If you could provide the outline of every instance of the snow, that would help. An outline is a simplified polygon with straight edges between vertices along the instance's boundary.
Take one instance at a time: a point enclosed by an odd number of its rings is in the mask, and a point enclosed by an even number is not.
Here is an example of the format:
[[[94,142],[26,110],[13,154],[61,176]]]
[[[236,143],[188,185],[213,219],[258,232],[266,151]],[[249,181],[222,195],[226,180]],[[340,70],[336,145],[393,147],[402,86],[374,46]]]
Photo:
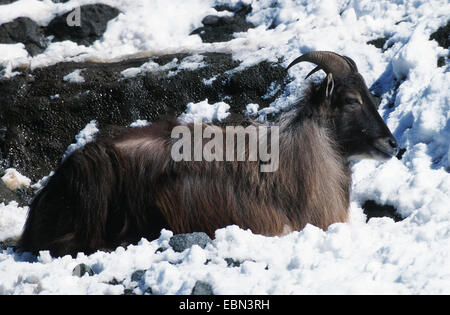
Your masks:
[[[213,7],[214,0],[192,0],[188,2],[179,0],[169,2],[165,0],[140,1],[118,0],[103,0],[94,2],[103,3],[115,7],[124,13],[119,15],[108,23],[108,28],[102,39],[96,41],[92,46],[88,47],[67,41],[53,43],[39,56],[24,58],[27,54],[24,48],[21,56],[9,58],[9,62],[14,66],[27,64],[33,69],[38,67],[47,66],[63,61],[81,61],[89,59],[95,59],[108,60],[145,51],[150,55],[158,55],[170,53],[193,51],[202,44],[200,37],[196,35],[191,36],[187,35],[193,30],[201,26],[201,21],[205,16],[218,13]],[[78,0],[65,3],[54,3],[49,0],[42,1],[34,0],[20,0],[11,4],[2,6],[0,13],[0,24],[10,22],[20,16],[29,17],[41,25],[47,25],[55,16],[69,12],[80,6],[95,3],[91,0]]]
[[[64,160],[72,153],[79,148],[82,147],[88,143],[93,141],[95,137],[95,135],[99,130],[97,127],[97,121],[93,120],[87,124],[75,137],[76,141],[76,142],[69,145],[64,154],[62,160]]]
[[[259,107],[259,105],[254,103],[249,103],[251,104],[247,104],[246,109],[245,111],[244,109],[244,114],[251,116],[257,115]]]
[[[68,82],[75,83],[81,83],[85,82],[85,80],[83,76],[81,75],[81,71],[83,71],[83,69],[77,69],[63,77],[63,80]]]
[[[19,173],[16,169],[12,168],[8,168],[5,172],[4,176],[2,177],[1,178],[4,184],[11,190],[16,190],[22,188],[26,188],[30,186],[31,182],[31,180],[27,177]]]
[[[49,175],[47,176],[45,176],[39,180],[34,184],[31,185],[31,189],[32,187],[35,191],[35,193],[36,193],[45,186],[49,179],[54,175],[54,171],[51,171]]]
[[[223,102],[218,102],[214,104],[209,104],[207,99],[197,103],[188,103],[186,110],[179,118],[181,120],[188,123],[197,122],[207,122],[220,121],[224,119],[230,115],[228,111],[230,107],[227,103]]]
[[[208,79],[203,79],[203,83],[207,86],[212,86],[213,82],[217,79],[218,75],[215,75]]]
[[[133,77],[139,74],[144,74],[147,72],[159,72],[171,70],[168,73],[168,78],[177,75],[180,71],[185,70],[191,71],[207,66],[203,61],[203,55],[193,55],[182,59],[180,63],[176,57],[170,62],[162,66],[155,62],[151,60],[143,64],[139,67],[135,67],[126,69],[121,72],[121,74],[124,78],[128,78]]]
[[[233,226],[217,230],[213,243],[202,249],[196,245],[180,254],[175,252],[167,245],[172,232],[163,230],[159,239],[150,242],[144,239],[137,245],[117,249],[112,253],[98,252],[88,256],[53,258],[45,251],[36,257],[26,253],[20,254],[10,249],[0,251],[0,294],[120,294],[129,288],[135,293],[151,292],[157,294],[189,294],[197,280],[210,283],[215,294],[450,294],[450,92],[449,88],[450,76],[448,65],[436,67],[437,57],[448,55],[448,51],[428,38],[438,27],[445,25],[450,15],[450,6],[447,0],[349,0],[300,1],[282,0],[195,0],[151,1],[101,0],[123,12],[109,23],[105,35],[90,47],[80,46],[69,41],[51,44],[43,54],[32,57],[27,54],[22,44],[1,45],[0,64],[4,65],[3,76],[10,77],[16,65],[28,65],[32,68],[50,65],[61,61],[108,60],[142,52],[149,56],[172,53],[188,53],[193,56],[161,66],[151,61],[138,68],[127,69],[122,74],[125,78],[149,71],[166,71],[174,76],[180,68],[191,69],[207,66],[201,57],[201,52],[227,52],[242,63],[236,71],[264,60],[273,61],[283,60],[285,65],[298,56],[311,50],[331,50],[354,59],[367,84],[383,96],[379,111],[405,152],[401,160],[394,159],[384,162],[365,160],[352,164],[353,175],[350,222],[334,224],[325,232],[309,224],[304,230],[279,237],[264,237]],[[253,10],[247,19],[257,27],[234,35],[234,39],[226,43],[202,43],[198,35],[189,35],[207,14],[217,14],[213,5],[224,4],[252,3]],[[81,0],[55,4],[51,1],[20,0],[0,9],[0,23],[8,22],[19,16],[28,16],[44,26],[56,15],[93,1]],[[288,71],[294,79],[268,108],[261,109],[255,104],[249,104],[246,111],[263,121],[267,114],[286,108],[302,95],[305,86],[304,77],[315,66],[301,63]],[[28,209],[14,203],[0,205],[0,241],[19,237]],[[210,104],[205,100],[189,104],[181,119],[210,121],[227,118],[229,105],[222,102]],[[372,218],[367,222],[361,206],[367,199],[394,206],[404,219],[398,223],[388,218]],[[76,148],[91,140],[97,129],[92,121],[76,138],[77,142],[69,147],[65,157]],[[73,277],[72,269],[82,262],[94,268],[94,276]],[[383,50],[366,43],[381,37],[388,38]],[[148,270],[139,282],[132,282],[131,275],[138,270]],[[239,266],[228,267],[225,257],[241,262]],[[310,78],[317,81],[324,76],[319,71]],[[215,78],[205,78],[205,84],[212,84]],[[279,91],[273,85],[266,95]]]
[[[142,127],[151,125],[151,122],[146,121],[148,120],[143,120],[139,119],[134,122],[130,124],[130,127]]]
[[[16,238],[20,235],[22,231],[22,227],[25,221],[28,210],[28,207],[19,207],[17,202],[13,201],[6,205],[4,203],[0,203],[0,241],[2,241],[11,238]],[[0,272],[3,276],[3,271],[0,266]],[[0,265],[2,264],[2,259],[0,259]],[[1,286],[1,280],[0,282],[0,288]],[[1,295],[1,288],[0,293]]]

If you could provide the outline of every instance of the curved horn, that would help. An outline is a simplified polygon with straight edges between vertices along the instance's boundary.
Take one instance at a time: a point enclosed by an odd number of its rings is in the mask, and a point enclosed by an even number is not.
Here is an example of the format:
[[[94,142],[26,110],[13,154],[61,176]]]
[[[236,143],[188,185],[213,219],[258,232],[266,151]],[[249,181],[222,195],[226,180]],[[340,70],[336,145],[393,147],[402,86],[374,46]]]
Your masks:
[[[333,52],[327,51],[314,51],[305,54],[297,58],[292,62],[291,62],[287,68],[287,70],[296,64],[305,61],[311,62],[317,65],[307,76],[306,78],[317,71],[323,69],[327,74],[331,72],[334,76],[338,77],[349,73],[357,71],[356,65],[350,58],[341,56]]]

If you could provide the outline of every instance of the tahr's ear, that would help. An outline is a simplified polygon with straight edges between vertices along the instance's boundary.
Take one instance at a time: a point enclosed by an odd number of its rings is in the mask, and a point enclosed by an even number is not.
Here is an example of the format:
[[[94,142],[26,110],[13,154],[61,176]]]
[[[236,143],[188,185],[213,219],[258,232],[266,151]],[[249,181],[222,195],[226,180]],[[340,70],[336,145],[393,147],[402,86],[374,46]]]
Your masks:
[[[334,88],[334,81],[331,71],[329,74],[328,72],[327,79],[326,94],[326,98],[329,99],[331,99]]]

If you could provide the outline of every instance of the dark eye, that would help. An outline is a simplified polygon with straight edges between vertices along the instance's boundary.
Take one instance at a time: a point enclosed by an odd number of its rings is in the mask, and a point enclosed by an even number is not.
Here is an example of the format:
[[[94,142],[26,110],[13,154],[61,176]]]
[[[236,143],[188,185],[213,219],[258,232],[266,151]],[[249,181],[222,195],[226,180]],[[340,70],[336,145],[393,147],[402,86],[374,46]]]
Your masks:
[[[344,100],[345,104],[355,105],[359,105],[360,103],[358,99],[349,97],[346,97]]]

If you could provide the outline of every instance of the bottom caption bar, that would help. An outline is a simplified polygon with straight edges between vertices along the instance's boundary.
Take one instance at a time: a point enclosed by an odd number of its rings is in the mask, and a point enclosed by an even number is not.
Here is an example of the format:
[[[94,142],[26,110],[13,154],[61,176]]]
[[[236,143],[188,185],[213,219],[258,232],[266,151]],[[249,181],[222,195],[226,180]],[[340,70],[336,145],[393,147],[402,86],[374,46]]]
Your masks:
[[[187,310],[204,311],[208,312],[220,310],[220,311],[233,310],[270,310],[270,298],[255,298],[216,298],[212,300],[204,301],[195,299],[195,300],[187,298],[179,301],[178,310]]]

